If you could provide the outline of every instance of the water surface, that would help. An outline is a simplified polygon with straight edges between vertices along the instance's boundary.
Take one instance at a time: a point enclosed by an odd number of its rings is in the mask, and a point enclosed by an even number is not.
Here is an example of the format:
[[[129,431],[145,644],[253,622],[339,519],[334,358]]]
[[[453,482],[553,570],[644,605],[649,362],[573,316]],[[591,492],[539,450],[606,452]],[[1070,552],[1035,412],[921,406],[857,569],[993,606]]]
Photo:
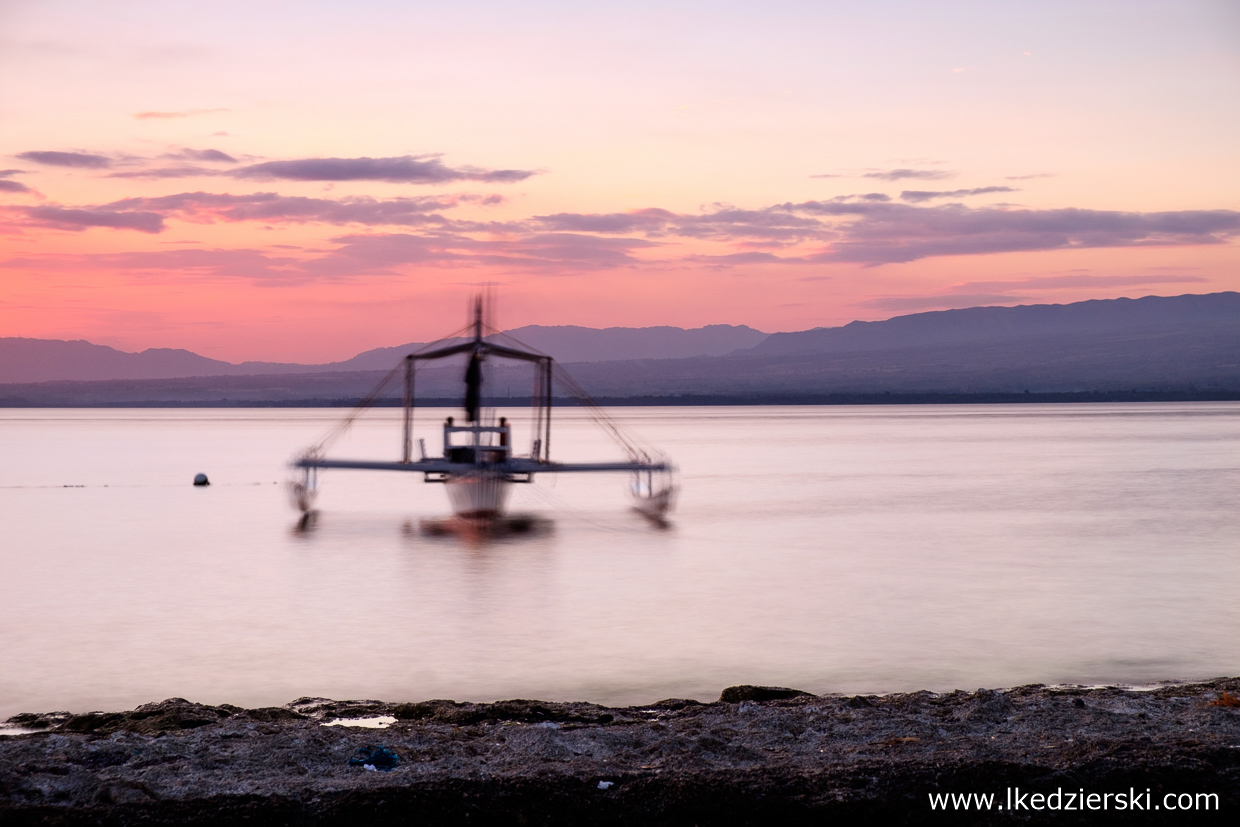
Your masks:
[[[1240,674],[1240,403],[1127,405],[619,408],[611,412],[678,462],[682,492],[671,530],[657,531],[629,510],[624,477],[561,475],[516,488],[511,506],[555,520],[550,534],[482,544],[422,536],[418,521],[447,513],[445,492],[409,474],[353,472],[326,473],[315,529],[301,533],[282,486],[286,461],[344,414],[340,409],[144,410],[2,410],[0,418],[0,719],[19,711],[118,709],[175,695],[209,703],[281,704],[303,695],[345,698],[494,700],[515,697],[639,704],[667,697],[716,698],[722,687],[740,683],[779,684],[815,691],[874,692],[1011,686],[1032,682],[1131,683]],[[619,458],[605,434],[576,409],[556,411],[553,452],[559,460]],[[361,421],[334,454],[395,459],[400,439],[397,411],[388,409]],[[419,434],[438,449],[437,411],[419,421]],[[188,484],[199,470],[212,477],[209,489]]]

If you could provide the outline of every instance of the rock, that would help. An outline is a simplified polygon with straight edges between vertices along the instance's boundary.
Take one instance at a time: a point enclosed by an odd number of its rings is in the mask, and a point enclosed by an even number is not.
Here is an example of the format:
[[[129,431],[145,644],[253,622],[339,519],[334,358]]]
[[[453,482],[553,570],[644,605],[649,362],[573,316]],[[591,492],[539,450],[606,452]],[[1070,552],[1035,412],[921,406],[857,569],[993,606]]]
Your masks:
[[[526,700],[481,704],[438,700],[403,704],[304,698],[286,707],[255,709],[197,704],[178,697],[125,712],[89,712],[35,733],[0,737],[0,824],[115,825],[297,824],[314,827],[374,821],[389,825],[530,824],[786,825],[958,823],[959,818],[936,819],[927,804],[927,794],[1024,792],[1152,790],[1153,802],[1166,793],[1216,793],[1222,809],[1233,809],[1240,793],[1240,709],[1209,704],[1240,691],[1240,678],[1142,691],[1107,688],[1023,687],[1008,691],[815,696],[776,687],[730,687],[718,703],[670,700],[631,708]],[[396,716],[381,742],[401,759],[389,774],[360,770],[347,763],[376,733],[322,725],[338,713]],[[1009,812],[975,813],[970,824],[1011,824]],[[1179,813],[1132,823],[1197,823]],[[53,720],[53,716],[27,713],[22,721]]]
[[[724,688],[719,701],[727,703],[739,703],[745,701],[760,701],[781,700],[804,696],[809,696],[809,693],[794,689],[778,687],[743,685]]]
[[[959,720],[974,722],[997,722],[1005,720],[1013,708],[1012,701],[1006,694],[986,689],[979,689],[972,698],[959,713]]]

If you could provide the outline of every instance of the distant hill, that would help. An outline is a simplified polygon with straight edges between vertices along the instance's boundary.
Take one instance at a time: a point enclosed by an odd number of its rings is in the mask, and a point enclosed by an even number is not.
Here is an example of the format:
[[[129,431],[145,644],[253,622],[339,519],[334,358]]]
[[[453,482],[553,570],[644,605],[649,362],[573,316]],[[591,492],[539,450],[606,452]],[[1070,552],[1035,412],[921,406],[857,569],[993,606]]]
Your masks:
[[[717,356],[752,347],[766,339],[768,334],[746,326],[714,325],[693,329],[664,326],[641,328],[616,327],[597,329],[575,326],[551,326],[531,325],[505,331],[505,335],[565,363],[595,362],[640,359],[673,359],[700,356]],[[387,370],[406,354],[424,347],[423,343],[410,343],[405,345],[369,350],[347,361],[318,366],[317,370]]]
[[[257,375],[278,375],[390,369],[404,355],[427,346],[421,342],[367,351],[345,361],[316,365],[263,362],[230,363],[212,359],[179,349],[149,349],[135,354],[83,341],[44,340],[25,338],[0,338],[0,384],[52,381],[132,380]],[[646,358],[661,359],[721,354],[758,345],[768,334],[744,326],[715,325],[689,330],[672,327],[594,329],[575,326],[525,326],[505,333],[565,363]]]
[[[942,311],[769,336],[745,327],[614,329],[533,326],[510,331],[516,339],[556,356],[591,394],[604,397],[688,396],[747,398],[869,394],[1150,392],[1240,392],[1240,293],[1225,293]],[[109,360],[142,357],[159,362],[162,370],[222,371],[194,378],[128,376],[122,381],[17,383],[1,378],[0,404],[118,404],[128,402],[230,403],[354,399],[364,395],[379,377],[416,344],[366,352],[348,361],[326,366],[275,366],[284,372],[255,370],[259,363],[235,366],[176,350],[125,354],[103,347]],[[497,360],[487,366],[486,394],[496,403],[530,393],[530,366]],[[418,370],[418,395],[453,399],[460,394],[462,364],[445,364]],[[14,375],[4,347],[28,340],[0,340],[0,377]],[[85,342],[60,343],[73,358],[81,360]],[[746,349],[731,348],[736,341],[756,341]]]
[[[129,353],[79,340],[73,341],[47,340],[24,338],[0,338],[0,382],[8,383],[59,380],[130,379],[155,379],[179,377],[220,375],[235,368],[228,363],[203,357],[186,350],[174,349],[149,349],[140,353]]]
[[[856,321],[836,328],[817,328],[801,332],[772,334],[749,351],[753,355],[770,356],[815,353],[840,353],[891,350],[948,344],[989,343],[1101,333],[1127,334],[1182,325],[1240,324],[1240,292],[1164,297],[1151,296],[1137,299],[1092,300],[1062,305],[1028,305],[1012,307],[979,307],[912,314],[875,322]]]

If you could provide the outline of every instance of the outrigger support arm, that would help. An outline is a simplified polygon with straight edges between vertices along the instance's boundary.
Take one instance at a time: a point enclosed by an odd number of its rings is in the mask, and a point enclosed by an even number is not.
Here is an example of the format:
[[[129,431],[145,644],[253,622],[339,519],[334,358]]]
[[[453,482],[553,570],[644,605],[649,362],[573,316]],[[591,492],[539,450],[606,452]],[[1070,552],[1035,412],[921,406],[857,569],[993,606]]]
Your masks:
[[[487,470],[505,474],[561,473],[584,472],[617,472],[666,471],[671,469],[670,464],[662,462],[609,462],[587,463],[555,463],[517,457],[505,461],[484,466]],[[293,463],[294,467],[309,469],[342,469],[407,471],[427,473],[466,473],[478,470],[479,466],[472,463],[459,463],[444,459],[427,459],[414,462],[396,462],[341,459],[337,460],[303,457]]]

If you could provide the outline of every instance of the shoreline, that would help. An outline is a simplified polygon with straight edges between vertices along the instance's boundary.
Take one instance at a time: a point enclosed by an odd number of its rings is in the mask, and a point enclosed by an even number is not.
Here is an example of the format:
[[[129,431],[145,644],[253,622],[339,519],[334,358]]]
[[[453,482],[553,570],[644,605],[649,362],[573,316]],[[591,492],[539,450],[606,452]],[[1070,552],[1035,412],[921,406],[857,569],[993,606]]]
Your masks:
[[[594,397],[593,402],[605,407],[693,407],[947,405],[1159,403],[1240,401],[1240,389],[1187,389],[1179,390],[972,392],[892,392],[711,394],[608,396]],[[278,399],[248,398],[128,399],[101,399],[92,394],[4,395],[7,388],[0,386],[0,409],[112,409],[353,408],[363,401],[360,396]],[[419,408],[459,408],[460,400],[453,397],[432,397],[419,401]],[[497,407],[529,407],[530,397],[498,397],[490,400]],[[393,408],[402,406],[400,399],[381,399],[370,403],[373,408]],[[581,406],[570,397],[555,397],[555,405],[568,408]]]
[[[557,824],[817,824],[833,817],[852,823],[958,823],[966,814],[932,809],[930,795],[993,793],[999,806],[1013,786],[1033,795],[1063,792],[1146,794],[1152,807],[1163,795],[1186,795],[1233,818],[1240,791],[1240,677],[1205,682],[1134,688],[1032,685],[997,691],[818,696],[779,687],[731,687],[710,704],[676,698],[634,708],[519,700],[482,704],[438,700],[408,703],[302,698],[284,706],[250,710],[173,699],[118,713],[26,713],[9,722],[38,732],[0,737],[0,822],[7,824],[207,824],[262,821],[323,825],[379,818],[392,823]],[[386,746],[400,757],[392,772],[368,771],[347,762],[363,746]],[[1108,815],[1142,823],[1184,823],[1185,813],[1129,808]],[[1038,814],[993,810],[969,813],[969,823],[1004,823]],[[392,721],[384,729],[346,725],[376,718]]]

